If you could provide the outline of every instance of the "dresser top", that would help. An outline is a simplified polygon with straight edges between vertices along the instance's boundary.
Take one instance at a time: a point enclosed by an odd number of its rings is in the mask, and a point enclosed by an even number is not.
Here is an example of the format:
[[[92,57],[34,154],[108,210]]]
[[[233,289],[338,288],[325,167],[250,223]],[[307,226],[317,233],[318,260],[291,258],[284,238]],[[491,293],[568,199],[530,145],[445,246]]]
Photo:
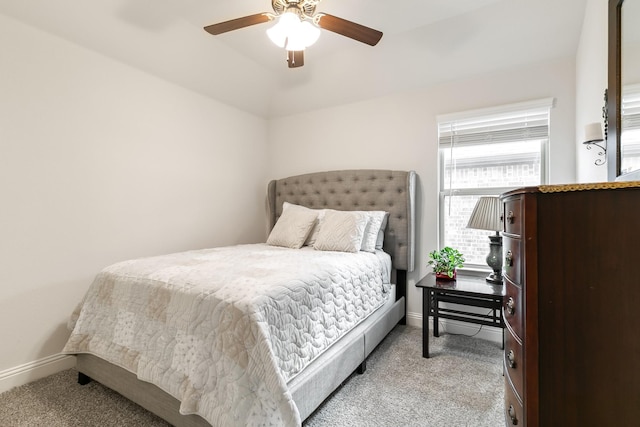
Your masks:
[[[544,185],[533,187],[527,187],[521,188],[504,193],[503,196],[511,194],[526,193],[554,193],[601,190],[608,190],[623,189],[636,188],[640,189],[640,181],[629,181],[625,182],[610,182],[588,183],[561,184],[557,185]]]

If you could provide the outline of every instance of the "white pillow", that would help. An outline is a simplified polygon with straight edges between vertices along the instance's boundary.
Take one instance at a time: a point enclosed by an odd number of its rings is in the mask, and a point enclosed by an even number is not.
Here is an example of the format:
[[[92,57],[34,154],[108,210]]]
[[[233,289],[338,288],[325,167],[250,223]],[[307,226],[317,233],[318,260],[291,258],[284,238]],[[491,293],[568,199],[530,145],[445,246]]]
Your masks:
[[[313,225],[311,230],[303,245],[304,246],[313,246],[317,237],[319,229],[319,223],[324,215],[324,210],[311,209],[300,205],[293,204],[288,202],[283,202],[283,213],[289,209],[314,212],[317,216],[317,218]]]
[[[314,248],[318,250],[330,251],[353,252],[357,252],[360,250],[368,217],[363,212],[347,211],[326,210],[320,226],[317,238],[314,244]]]
[[[375,249],[380,250],[383,248],[384,238],[384,232],[385,232],[388,221],[389,213],[385,213],[378,235],[376,242]]]
[[[367,215],[368,219],[363,238],[361,246],[361,251],[371,252],[375,252],[376,248],[376,244],[378,239],[378,235],[380,230],[384,219],[387,213],[383,211],[363,211],[364,214]]]
[[[325,215],[326,209],[320,210],[311,210],[317,213],[317,219],[314,223],[309,235],[304,244],[306,246],[314,246],[316,240],[319,232],[321,222]]]
[[[273,246],[281,246],[295,249],[299,249],[304,243],[317,219],[317,213],[310,210],[291,209],[283,210],[283,212],[270,233],[266,243]]]

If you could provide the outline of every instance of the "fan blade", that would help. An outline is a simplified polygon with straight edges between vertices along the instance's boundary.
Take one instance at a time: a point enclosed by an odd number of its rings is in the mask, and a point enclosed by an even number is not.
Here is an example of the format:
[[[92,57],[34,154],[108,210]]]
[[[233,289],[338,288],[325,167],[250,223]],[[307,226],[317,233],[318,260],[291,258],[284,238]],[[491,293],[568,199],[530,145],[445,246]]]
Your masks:
[[[204,27],[204,30],[213,35],[217,35],[231,31],[258,24],[270,21],[272,18],[266,13],[261,13],[248,16],[214,24]]]
[[[317,15],[319,17],[318,25],[322,28],[327,30],[350,38],[372,46],[374,46],[379,42],[383,35],[383,33],[377,30],[349,21],[338,17],[323,13]]]
[[[304,51],[287,51],[287,59],[288,67],[291,68],[295,68],[300,67],[304,65]]]

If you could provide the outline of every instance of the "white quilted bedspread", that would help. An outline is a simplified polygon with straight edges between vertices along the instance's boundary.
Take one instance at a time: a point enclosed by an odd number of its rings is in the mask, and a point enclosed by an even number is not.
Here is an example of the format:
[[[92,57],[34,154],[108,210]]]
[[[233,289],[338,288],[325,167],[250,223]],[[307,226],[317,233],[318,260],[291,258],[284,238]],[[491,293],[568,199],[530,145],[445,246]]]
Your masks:
[[[181,401],[181,413],[200,415],[214,426],[300,425],[301,420],[286,384],[310,362],[343,335],[383,304],[387,296],[390,268],[389,258],[386,254],[323,252],[308,248],[297,250],[254,244],[187,252],[122,262],[108,267],[99,274],[71,319],[72,334],[64,349],[64,353],[91,353],[134,373],[142,380],[153,383]]]

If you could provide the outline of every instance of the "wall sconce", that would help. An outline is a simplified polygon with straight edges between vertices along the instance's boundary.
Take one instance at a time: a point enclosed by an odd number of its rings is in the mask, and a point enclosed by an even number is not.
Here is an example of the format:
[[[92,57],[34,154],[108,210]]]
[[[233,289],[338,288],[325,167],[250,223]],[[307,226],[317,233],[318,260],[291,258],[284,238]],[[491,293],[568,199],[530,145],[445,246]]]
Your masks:
[[[598,156],[602,156],[600,157],[594,163],[598,166],[603,165],[606,161],[606,152],[607,150],[605,141],[603,135],[602,127],[600,122],[594,122],[596,123],[591,123],[585,126],[585,141],[583,142],[588,150],[591,150],[594,146],[599,148]]]

